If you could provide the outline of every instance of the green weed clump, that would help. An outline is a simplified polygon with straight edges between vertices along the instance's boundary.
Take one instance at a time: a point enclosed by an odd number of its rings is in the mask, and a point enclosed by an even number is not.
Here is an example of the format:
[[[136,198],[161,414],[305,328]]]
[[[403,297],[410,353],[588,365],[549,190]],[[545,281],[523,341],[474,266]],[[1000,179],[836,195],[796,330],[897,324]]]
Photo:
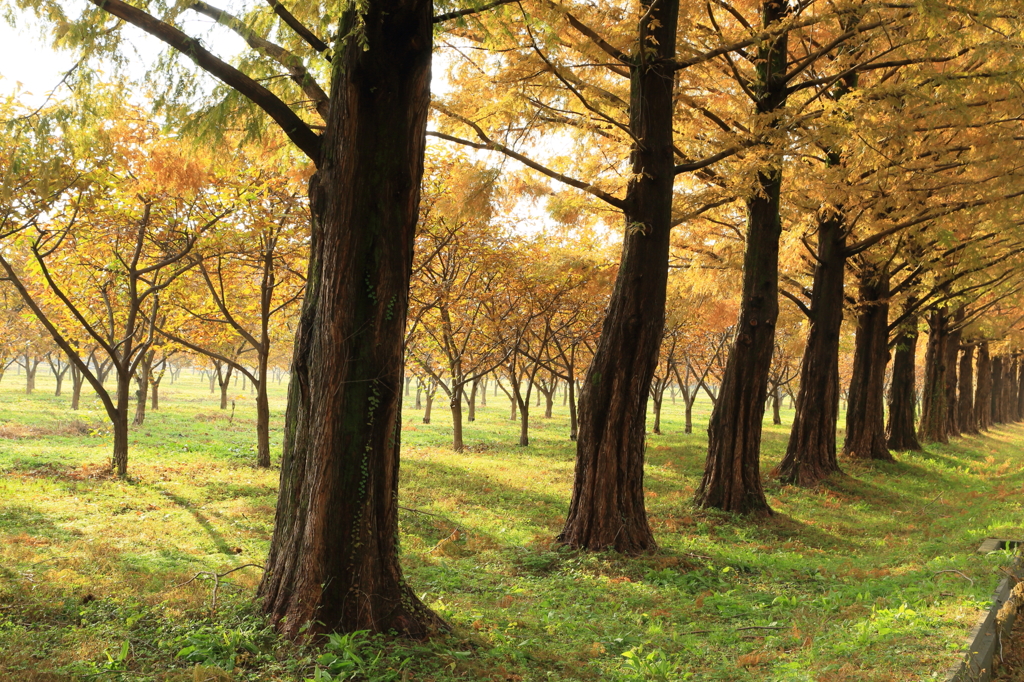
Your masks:
[[[234,387],[235,415],[220,410],[204,379],[185,370],[177,384],[162,386],[161,407],[132,432],[128,481],[109,476],[110,436],[97,402],[87,396],[79,413],[70,413],[67,398],[46,395],[52,380],[40,376],[36,393],[26,398],[16,373],[0,381],[0,680],[307,681],[347,680],[638,681],[642,680],[895,681],[941,679],[957,658],[1012,553],[976,554],[984,537],[1024,537],[1020,498],[1024,482],[1024,428],[1009,425],[918,453],[897,453],[897,462],[870,466],[843,461],[845,474],[809,490],[765,482],[774,517],[750,518],[694,509],[690,501],[703,469],[709,404],[698,403],[693,435],[683,433],[682,406],[665,399],[661,435],[649,435],[645,484],[649,516],[660,550],[640,557],[572,552],[553,543],[567,511],[574,456],[565,406],[551,419],[531,417],[531,447],[517,447],[518,425],[508,420],[508,401],[494,395],[465,428],[466,452],[450,451],[451,423],[440,408],[428,426],[407,401],[402,430],[401,539],[406,580],[452,627],[451,633],[423,643],[364,633],[338,634],[316,642],[281,641],[261,616],[255,595],[273,524],[278,472],[255,469],[254,397]],[[785,412],[782,426],[765,425],[762,468],[766,472],[780,460],[789,430]],[[271,384],[275,453],[280,449],[285,384]]]

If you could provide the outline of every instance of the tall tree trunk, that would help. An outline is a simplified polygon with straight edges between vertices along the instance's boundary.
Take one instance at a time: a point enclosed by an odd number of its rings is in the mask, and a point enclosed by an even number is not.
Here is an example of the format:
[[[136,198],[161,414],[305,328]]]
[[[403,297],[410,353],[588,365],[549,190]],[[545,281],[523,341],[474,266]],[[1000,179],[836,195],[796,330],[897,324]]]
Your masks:
[[[846,265],[846,235],[841,216],[836,211],[822,209],[817,218],[817,252],[810,306],[810,324],[806,346],[801,362],[800,384],[796,400],[795,413],[785,456],[773,474],[785,483],[810,486],[840,470],[836,454],[836,434],[839,406],[839,367],[840,333],[843,317],[843,296]]]
[[[153,411],[158,411],[160,407],[159,396],[159,391],[161,380],[154,381],[151,381],[150,394],[150,409]],[[173,375],[172,377],[172,384],[173,382]]]
[[[34,359],[26,356],[26,363],[25,367],[26,371],[26,394],[31,395],[35,388],[35,381],[39,363],[37,361],[33,363]]]
[[[218,375],[218,382],[220,390],[220,410],[226,410],[228,405],[228,394],[230,386],[233,369],[232,365],[227,365],[222,376]]]
[[[422,637],[444,624],[422,604],[404,579],[398,557],[398,490],[404,338],[428,110],[432,40],[432,3],[426,0],[369,0],[358,8],[350,7],[343,15],[335,48],[329,116],[322,137],[322,157],[309,187],[313,227],[307,288],[296,335],[275,526],[260,595],[272,623],[287,636],[312,636],[323,632],[367,630]]]
[[[425,393],[425,402],[424,413],[422,419],[422,424],[430,424],[431,420],[432,403],[436,392],[436,387],[430,387]]]
[[[624,205],[625,231],[619,269],[600,339],[580,397],[575,475],[569,513],[558,539],[571,547],[599,550],[611,547],[620,552],[634,554],[656,547],[644,507],[643,480],[647,401],[663,335],[674,178],[673,124],[674,75],[671,64],[675,57],[679,0],[640,0],[639,53],[632,56],[629,125],[635,139],[630,160],[633,171]]]
[[[457,383],[453,378],[452,383],[452,393],[450,397],[450,405],[453,423],[453,442],[452,449],[456,452],[462,452],[464,449],[463,437],[462,408],[463,384]]]
[[[513,382],[513,390],[514,410],[517,405],[520,415],[520,427],[519,446],[526,447],[529,445],[529,391],[524,399],[521,389],[521,382]],[[527,383],[528,388],[531,385]]]
[[[480,407],[482,408],[486,407],[487,403],[486,404],[488,382],[486,378],[482,378],[481,382],[479,394],[480,400]]]
[[[257,415],[257,466],[261,468],[269,468],[271,464],[270,439],[270,416],[268,390],[268,364],[269,358],[266,353],[261,353],[258,359],[258,379],[256,399]]]
[[[945,429],[947,437],[959,436],[961,432],[957,402],[957,361],[962,335],[961,325],[964,318],[964,311],[961,307],[953,316],[950,322],[950,330],[945,342],[943,364],[945,368],[945,398],[946,406]]]
[[[964,345],[959,361],[958,384],[958,421],[963,434],[975,434],[979,433],[974,405],[974,394],[973,361],[974,344]]]
[[[772,407],[773,425],[780,425],[781,423],[780,405],[781,397],[781,390],[778,386],[774,386],[771,395]]]
[[[72,410],[78,410],[80,407],[80,401],[82,388],[84,381],[84,376],[82,373],[76,366],[72,365],[71,370],[72,386],[73,390],[72,394],[71,407]]]
[[[859,274],[859,303],[852,374],[850,386],[844,454],[852,458],[875,460],[893,460],[886,444],[884,417],[884,380],[888,354],[889,274],[886,267],[877,268],[865,265]]]
[[[1018,389],[1016,410],[1016,420],[1021,421],[1024,417],[1024,360],[1019,361],[1019,368],[1017,385]]]
[[[1001,411],[1002,403],[1003,381],[1002,357],[997,355],[991,359],[991,404],[992,424],[1000,424],[1004,422],[1003,416]]]
[[[974,402],[976,423],[979,431],[986,431],[990,429],[992,422],[992,368],[987,341],[983,340],[978,343],[977,377],[977,385]]]
[[[926,349],[924,383],[922,390],[922,414],[919,429],[919,439],[924,442],[948,442],[946,412],[946,362],[948,355],[946,348],[948,341],[948,318],[944,309],[937,308],[932,310],[928,317],[929,330],[928,343]]]
[[[113,436],[113,448],[111,468],[118,478],[123,479],[127,477],[128,452],[129,448],[128,440],[129,426],[128,411],[132,377],[126,367],[123,371],[119,366],[116,378],[116,411],[111,417]]]
[[[570,419],[570,440],[575,441],[578,439],[578,422],[577,407],[575,391],[575,379],[574,368],[570,365],[568,374],[569,378],[566,384],[566,390]]]
[[[760,445],[768,379],[775,341],[775,329],[778,313],[778,263],[781,232],[780,198],[783,179],[781,158],[774,158],[757,173],[757,191],[747,202],[747,232],[740,313],[720,389],[710,420],[708,453],[703,477],[695,496],[697,505],[744,513],[771,513],[760,479]],[[785,78],[788,59],[788,33],[783,32],[759,43],[756,60],[758,79],[752,86],[757,97],[757,113],[767,115],[782,109],[786,103],[787,89]],[[767,28],[788,16],[790,4],[776,0],[767,0],[761,4],[763,26]]]
[[[418,410],[422,409],[422,404],[421,400],[422,390],[423,387],[421,382],[418,382],[416,387],[415,402],[414,409]]]
[[[653,388],[653,392],[652,399],[653,403],[654,421],[652,432],[657,435],[661,435],[661,413],[664,391],[663,384],[659,386],[660,382],[655,381]]]
[[[133,421],[133,424],[137,426],[144,423],[148,397],[150,373],[152,369],[152,363],[155,352],[151,350],[145,352],[143,358],[140,362],[137,371],[136,384],[137,382],[136,401],[136,409]]]
[[[915,425],[916,397],[916,354],[919,335],[917,315],[913,315],[903,323],[896,338],[889,403],[889,419],[886,432],[887,445],[891,450],[902,451],[920,451],[922,447],[917,437]]]
[[[478,393],[479,378],[477,378],[472,381],[471,389],[469,395],[467,420],[470,422],[475,422],[475,413],[477,393]]]

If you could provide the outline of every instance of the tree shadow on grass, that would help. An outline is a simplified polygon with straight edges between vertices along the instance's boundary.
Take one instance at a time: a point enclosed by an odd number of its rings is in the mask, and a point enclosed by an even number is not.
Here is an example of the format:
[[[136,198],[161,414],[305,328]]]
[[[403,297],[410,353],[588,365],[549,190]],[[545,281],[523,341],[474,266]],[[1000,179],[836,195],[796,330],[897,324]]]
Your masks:
[[[235,556],[235,552],[227,542],[223,535],[213,527],[208,518],[200,512],[198,508],[186,499],[170,492],[166,490],[159,490],[164,496],[192,514],[201,528],[206,532],[213,542],[219,552],[231,556]]]
[[[22,535],[66,542],[82,535],[81,532],[63,528],[54,523],[50,517],[33,508],[21,505],[2,505],[0,509],[0,534],[5,534],[13,536]]]

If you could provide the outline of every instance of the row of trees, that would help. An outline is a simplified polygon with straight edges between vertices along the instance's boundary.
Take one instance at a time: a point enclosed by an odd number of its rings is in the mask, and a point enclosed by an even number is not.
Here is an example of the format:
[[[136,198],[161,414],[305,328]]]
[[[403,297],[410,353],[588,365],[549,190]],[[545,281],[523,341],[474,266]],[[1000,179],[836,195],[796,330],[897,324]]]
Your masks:
[[[621,255],[580,398],[575,483],[562,541],[576,548],[642,552],[656,547],[644,510],[643,473],[647,404],[663,353],[671,268],[740,273],[736,315],[710,425],[707,463],[696,504],[744,513],[769,513],[758,464],[761,427],[778,341],[780,295],[809,319],[793,431],[778,477],[807,486],[836,471],[840,333],[845,309],[856,321],[844,450],[849,457],[886,460],[884,386],[890,348],[895,348],[892,395],[909,395],[905,365],[920,316],[952,315],[972,339],[1001,340],[993,314],[1016,297],[1020,217],[1020,8],[1011,0],[941,3],[640,0],[626,5],[530,0],[435,8],[423,0],[378,0],[335,6],[259,4],[236,16],[202,3],[152,13],[121,0],[93,0],[94,10],[70,18],[59,0],[24,2],[56,25],[61,42],[92,54],[120,47],[113,20],[132,24],[186,56],[227,88],[206,121],[261,121],[243,101],[260,109],[317,167],[308,186],[312,236],[305,296],[297,327],[276,526],[261,592],[266,611],[284,633],[363,629],[420,635],[442,625],[404,583],[397,557],[398,422],[409,307],[416,325],[417,294],[410,293],[426,135],[514,160],[526,167],[517,184],[537,197],[553,193],[552,215],[598,228],[622,221]],[[499,352],[484,364],[462,367],[456,329],[435,331],[433,351],[415,353],[457,394],[494,361],[519,378],[551,363],[547,328],[561,299],[538,281],[523,304],[484,277],[477,315],[510,320]],[[195,11],[242,37],[253,51],[232,66],[176,24]],[[431,100],[429,73],[436,35],[450,65],[446,93]],[[210,204],[193,222],[211,232],[233,198],[204,197]],[[173,272],[196,247],[185,234],[157,259]],[[193,117],[188,87],[168,88],[168,116]],[[949,344],[932,353],[932,376],[951,377],[936,368],[951,353]],[[135,200],[137,220],[161,214]],[[946,410],[930,397],[925,417]],[[513,392],[539,383],[512,381]]]

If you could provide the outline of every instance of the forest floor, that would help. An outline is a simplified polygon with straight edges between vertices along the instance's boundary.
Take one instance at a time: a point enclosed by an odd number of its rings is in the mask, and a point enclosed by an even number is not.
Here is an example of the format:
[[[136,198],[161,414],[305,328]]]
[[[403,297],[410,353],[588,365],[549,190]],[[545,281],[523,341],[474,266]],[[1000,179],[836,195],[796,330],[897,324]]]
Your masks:
[[[1008,426],[872,466],[842,462],[846,474],[812,490],[765,484],[775,516],[754,519],[695,510],[689,503],[703,468],[708,404],[699,405],[693,434],[682,433],[682,404],[666,400],[662,435],[648,436],[647,503],[660,550],[637,558],[566,551],[552,544],[567,511],[574,452],[560,398],[551,419],[533,407],[530,447],[518,448],[506,398],[491,396],[466,431],[467,452],[456,454],[448,446],[451,424],[440,398],[429,426],[408,398],[403,427],[401,526],[405,577],[427,604],[453,625],[453,634],[422,643],[356,636],[333,639],[318,666],[319,652],[279,640],[266,626],[253,602],[261,569],[245,566],[213,584],[210,575],[264,560],[273,521],[278,472],[254,469],[254,407],[250,392],[233,387],[236,410],[221,411],[204,381],[185,370],[177,383],[164,382],[161,408],[133,430],[128,482],[111,479],[107,472],[111,437],[102,412],[91,396],[73,413],[66,397],[53,397],[53,378],[41,376],[36,394],[24,396],[23,377],[10,372],[0,383],[0,680],[257,681],[318,679],[413,680],[614,680],[898,681],[944,679],[1011,557],[1006,551],[983,556],[974,551],[985,537],[1023,537],[1024,426]],[[767,473],[782,455],[792,414],[784,411],[782,426],[765,425],[762,468]],[[279,450],[284,385],[272,385],[276,456]]]

